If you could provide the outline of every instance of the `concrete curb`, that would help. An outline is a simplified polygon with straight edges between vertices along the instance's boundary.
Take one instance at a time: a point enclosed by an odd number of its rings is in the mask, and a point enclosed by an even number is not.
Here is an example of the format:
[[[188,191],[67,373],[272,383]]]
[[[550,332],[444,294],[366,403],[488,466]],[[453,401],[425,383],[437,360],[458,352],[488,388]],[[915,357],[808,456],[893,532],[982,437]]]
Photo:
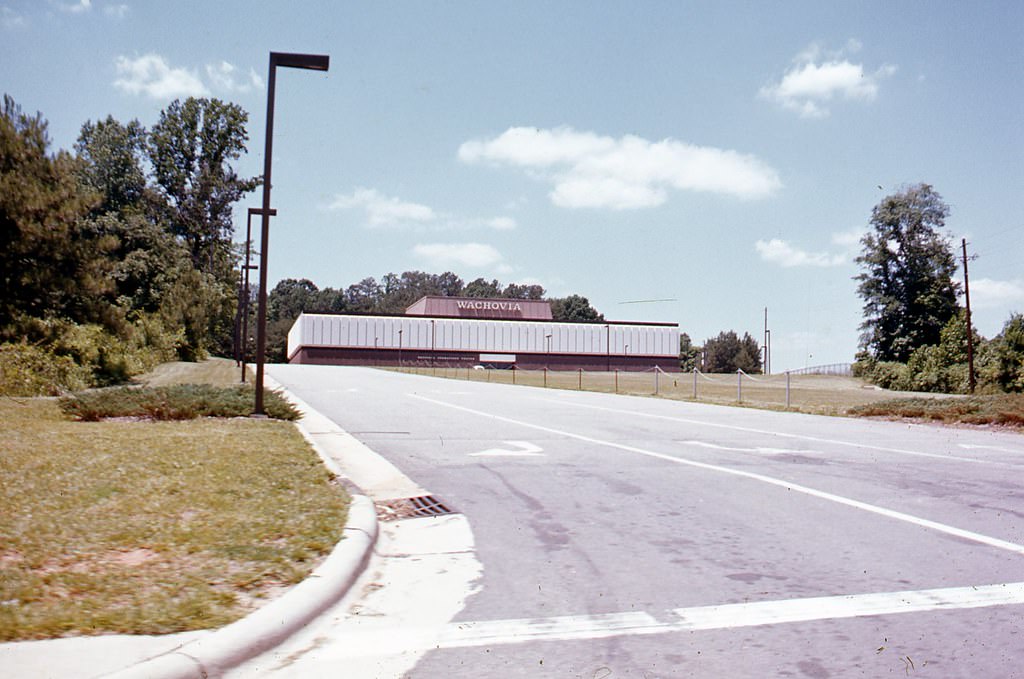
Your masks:
[[[231,668],[278,645],[344,596],[365,568],[377,539],[379,527],[374,502],[348,482],[352,499],[342,539],[323,563],[304,580],[282,596],[244,618],[217,630],[202,638],[114,673],[103,675],[104,679],[206,679],[219,676]],[[338,466],[317,444],[301,421],[297,426],[330,470],[338,474]],[[320,415],[300,401],[299,409],[312,420]]]

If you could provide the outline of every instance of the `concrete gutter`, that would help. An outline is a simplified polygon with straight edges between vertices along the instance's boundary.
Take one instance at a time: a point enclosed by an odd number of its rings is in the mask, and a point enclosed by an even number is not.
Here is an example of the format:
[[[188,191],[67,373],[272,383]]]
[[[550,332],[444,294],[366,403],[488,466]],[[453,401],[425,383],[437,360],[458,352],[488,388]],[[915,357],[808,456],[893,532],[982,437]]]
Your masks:
[[[304,580],[282,596],[244,618],[169,652],[153,657],[114,673],[103,675],[107,679],[206,679],[219,676],[231,668],[276,646],[303,627],[340,599],[349,589],[365,568],[377,539],[379,527],[374,502],[343,476],[352,498],[342,539],[323,563]],[[310,431],[311,424],[318,429],[324,428],[326,419],[306,404],[286,393],[304,415],[297,426],[330,470],[339,476],[342,470],[329,452],[319,445],[315,431]]]

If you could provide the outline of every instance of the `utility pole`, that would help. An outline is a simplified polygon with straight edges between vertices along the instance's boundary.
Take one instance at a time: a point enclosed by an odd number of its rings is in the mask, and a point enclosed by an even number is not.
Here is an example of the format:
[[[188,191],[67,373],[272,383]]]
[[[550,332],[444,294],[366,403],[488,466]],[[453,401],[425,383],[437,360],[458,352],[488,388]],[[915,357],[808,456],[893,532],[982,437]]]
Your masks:
[[[770,339],[770,331],[768,327],[768,308],[765,306],[764,315],[764,336],[763,349],[764,353],[763,368],[763,372],[766,376],[771,374]]]
[[[971,394],[975,393],[976,381],[974,366],[974,355],[969,288],[968,265],[968,261],[966,245],[966,239],[962,237],[962,250],[964,274],[964,283],[966,312],[965,316],[966,320],[967,344],[969,379],[968,389]]]

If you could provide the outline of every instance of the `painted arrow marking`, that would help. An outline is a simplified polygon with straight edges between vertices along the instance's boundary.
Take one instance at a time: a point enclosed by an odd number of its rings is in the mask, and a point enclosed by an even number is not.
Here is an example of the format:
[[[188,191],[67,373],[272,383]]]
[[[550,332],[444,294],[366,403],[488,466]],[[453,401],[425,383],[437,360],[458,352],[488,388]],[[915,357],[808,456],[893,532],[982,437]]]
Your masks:
[[[502,441],[516,449],[494,448],[470,454],[468,456],[479,457],[531,457],[544,456],[541,448],[531,443],[523,441]]]

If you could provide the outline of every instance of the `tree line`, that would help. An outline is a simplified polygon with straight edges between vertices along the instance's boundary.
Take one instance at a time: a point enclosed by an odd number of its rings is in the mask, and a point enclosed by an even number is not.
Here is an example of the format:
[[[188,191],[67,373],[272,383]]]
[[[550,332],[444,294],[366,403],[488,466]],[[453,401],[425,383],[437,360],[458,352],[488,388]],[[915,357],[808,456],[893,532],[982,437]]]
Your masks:
[[[236,300],[237,254],[232,243],[232,205],[259,185],[259,177],[240,177],[231,164],[247,150],[246,112],[235,104],[201,97],[176,100],[166,107],[149,130],[138,121],[121,122],[112,117],[83,123],[73,151],[51,151],[47,122],[40,113],[28,114],[6,94],[0,112],[0,379],[6,391],[38,391],[38,379],[50,384],[46,390],[117,382],[170,358],[193,360],[230,349]]]

